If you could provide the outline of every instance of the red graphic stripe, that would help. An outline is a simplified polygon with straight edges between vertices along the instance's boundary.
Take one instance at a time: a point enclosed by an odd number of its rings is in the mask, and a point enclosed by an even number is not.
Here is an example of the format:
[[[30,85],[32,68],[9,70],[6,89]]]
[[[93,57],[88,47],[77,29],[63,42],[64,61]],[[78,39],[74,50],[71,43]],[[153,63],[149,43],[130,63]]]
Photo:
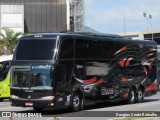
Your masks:
[[[128,47],[124,47],[120,49],[121,51],[121,52],[126,50],[127,48]]]
[[[150,48],[150,51],[154,50],[152,49],[154,48]]]
[[[127,97],[128,97],[128,92],[124,94],[125,99]]]
[[[152,55],[153,54],[148,54],[148,57]]]
[[[86,84],[91,84],[95,82],[96,81],[96,77],[92,78],[88,80],[83,80],[83,83]]]
[[[156,58],[151,58],[150,61],[154,61],[155,59]]]
[[[97,85],[100,84],[104,82],[103,78],[98,81],[94,83]]]
[[[127,67],[129,65],[130,61],[131,60],[127,60],[126,65]]]
[[[122,77],[122,81],[125,82],[127,82],[130,81],[126,78]]]
[[[120,61],[119,64],[121,67],[124,67],[124,62],[125,64],[126,59],[124,59]]]
[[[150,91],[154,91],[158,89],[157,86],[157,82],[156,81],[154,82],[148,87],[147,86],[146,92]]]
[[[150,64],[149,67],[149,69],[152,69],[152,64]]]
[[[147,71],[147,69],[145,67],[144,70],[145,74]]]

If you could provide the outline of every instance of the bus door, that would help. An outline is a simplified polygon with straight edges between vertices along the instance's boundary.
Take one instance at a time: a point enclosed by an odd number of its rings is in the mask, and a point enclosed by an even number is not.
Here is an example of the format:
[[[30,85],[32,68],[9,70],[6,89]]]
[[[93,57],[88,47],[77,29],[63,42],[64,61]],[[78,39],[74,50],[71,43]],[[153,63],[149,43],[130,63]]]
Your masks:
[[[74,39],[73,39],[70,37],[65,37],[67,38],[63,38],[61,42],[59,52],[60,50],[58,57],[58,71],[56,71],[57,73],[56,88],[57,104],[58,106],[58,104],[63,106],[68,106],[70,102],[70,95],[72,90],[71,87],[71,83],[72,77],[71,79],[73,69],[73,65],[74,51]],[[61,75],[58,75],[59,74]]]
[[[54,85],[53,90],[54,88],[55,100],[55,106],[62,107],[64,107],[65,103],[65,87],[66,73],[66,69],[65,65],[56,65],[54,69],[54,83],[53,83]]]

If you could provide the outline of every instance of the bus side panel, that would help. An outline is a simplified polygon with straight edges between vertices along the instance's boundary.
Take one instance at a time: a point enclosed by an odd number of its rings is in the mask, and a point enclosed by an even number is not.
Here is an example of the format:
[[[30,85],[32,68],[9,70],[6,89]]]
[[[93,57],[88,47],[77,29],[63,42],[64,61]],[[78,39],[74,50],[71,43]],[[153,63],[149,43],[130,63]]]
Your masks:
[[[121,94],[122,97],[127,98],[128,98],[128,94],[129,88],[131,88],[133,85],[135,88],[135,92],[140,88],[145,89],[145,95],[148,96],[155,94],[157,91],[157,64],[156,55],[157,57],[156,49],[156,45],[155,45],[152,43],[148,44],[139,42],[139,43],[128,41],[126,41],[130,43],[123,47],[115,53],[115,62],[116,60],[118,64],[114,63],[117,67],[118,72],[117,75],[121,80],[120,88]]]
[[[139,87],[143,86],[146,91],[146,95],[150,95],[155,94],[157,90],[155,81],[157,76],[156,67],[156,46],[152,43],[146,43],[143,41],[135,41],[124,39],[110,39],[104,38],[106,39],[100,38],[80,38],[76,38],[75,43],[75,52],[74,69],[72,75],[73,78],[72,83],[74,89],[80,87],[84,90],[85,98],[95,101],[103,101],[119,99],[127,99],[128,97],[129,90],[132,86],[136,86],[135,91],[136,93]]]
[[[156,61],[154,61],[152,67],[153,70],[150,71],[150,75],[147,81],[146,82],[145,96],[150,96],[156,94],[158,89],[157,73],[157,72],[156,68],[157,70],[157,66],[155,65],[156,63]]]
[[[7,75],[6,79],[1,82],[0,83],[0,98],[9,98],[10,96],[10,70]]]

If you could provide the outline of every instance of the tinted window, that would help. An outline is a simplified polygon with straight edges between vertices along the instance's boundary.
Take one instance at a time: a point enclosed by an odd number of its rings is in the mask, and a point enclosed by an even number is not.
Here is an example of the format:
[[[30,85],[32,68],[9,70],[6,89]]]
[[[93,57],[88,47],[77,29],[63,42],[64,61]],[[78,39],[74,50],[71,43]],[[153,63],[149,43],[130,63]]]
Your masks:
[[[103,58],[111,58],[114,53],[114,41],[110,40],[105,40],[107,41],[102,41],[102,48]]]
[[[30,39],[28,40],[20,40],[20,41],[17,48],[16,52],[16,56],[15,56],[17,60],[52,60],[55,53],[54,50],[55,52],[56,44],[56,40],[50,39]]]
[[[62,44],[61,42],[60,54],[59,58],[62,59],[73,58],[74,56],[74,48],[73,39],[69,38],[71,39],[63,39]]]
[[[11,62],[4,62],[0,63],[1,64],[0,68],[1,70],[0,77],[0,81],[2,81],[6,78],[11,66],[10,63]]]
[[[76,58],[88,58],[88,54],[89,46],[88,40],[82,39],[76,39],[76,49],[75,47],[76,51]]]
[[[130,42],[129,40],[127,44],[127,41],[123,40],[124,39],[120,39],[116,41],[115,44],[115,48],[118,50],[124,47],[128,44],[130,44]]]
[[[101,58],[102,56],[101,42],[97,40],[91,40],[93,41],[89,41],[89,57],[92,58]]]

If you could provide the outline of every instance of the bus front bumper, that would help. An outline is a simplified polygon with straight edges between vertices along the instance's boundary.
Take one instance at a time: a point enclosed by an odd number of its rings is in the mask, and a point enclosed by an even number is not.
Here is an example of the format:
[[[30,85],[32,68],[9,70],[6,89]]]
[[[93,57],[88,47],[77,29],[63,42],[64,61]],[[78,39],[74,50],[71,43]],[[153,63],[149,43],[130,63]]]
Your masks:
[[[10,98],[10,101],[12,106],[23,107],[34,107],[43,108],[47,108],[54,107],[54,103],[53,100],[48,100],[34,99],[14,99]]]

